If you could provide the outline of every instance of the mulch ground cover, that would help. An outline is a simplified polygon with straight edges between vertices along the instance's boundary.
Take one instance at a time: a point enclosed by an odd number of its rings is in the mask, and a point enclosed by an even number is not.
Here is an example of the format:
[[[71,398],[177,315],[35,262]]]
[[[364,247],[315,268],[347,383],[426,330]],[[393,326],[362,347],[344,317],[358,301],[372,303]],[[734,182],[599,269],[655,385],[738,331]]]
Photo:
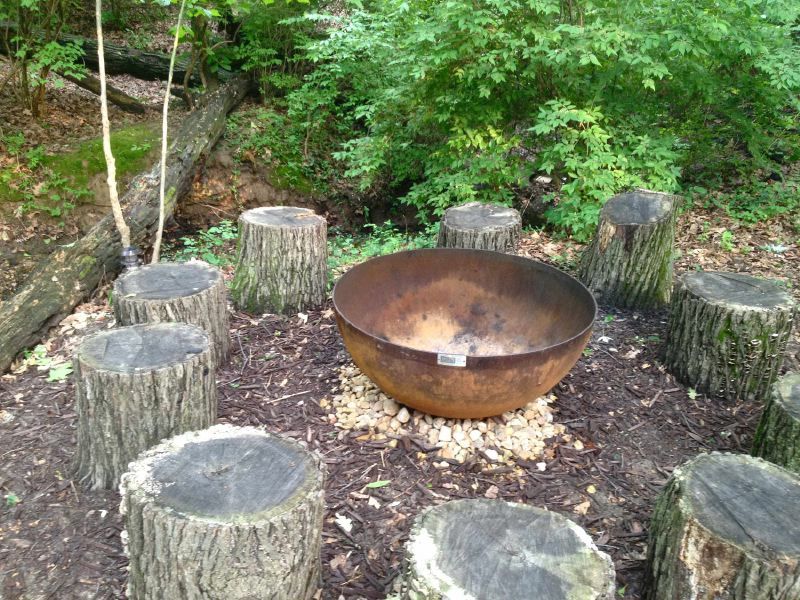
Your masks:
[[[648,523],[656,496],[676,466],[703,451],[747,452],[762,406],[752,402],[729,403],[707,398],[676,382],[661,364],[667,313],[600,310],[589,347],[570,374],[555,388],[556,421],[566,426],[567,436],[550,440],[544,459],[496,466],[479,457],[462,464],[437,458],[426,441],[408,436],[374,442],[367,431],[342,431],[329,423],[326,401],[337,391],[339,369],[350,360],[339,336],[330,306],[293,317],[232,314],[233,357],[218,374],[220,422],[257,426],[301,441],[321,454],[328,470],[322,563],[323,579],[319,599],[385,598],[402,566],[403,546],[414,518],[425,507],[457,498],[488,497],[527,503],[566,514],[588,530],[600,548],[613,556],[621,598],[640,598]],[[124,598],[126,562],[120,540],[119,495],[114,491],[89,493],[72,480],[71,462],[76,442],[72,382],[47,382],[47,373],[34,368],[0,378],[0,485],[5,501],[0,510],[0,596],[3,600],[59,598]],[[47,343],[49,355],[69,354],[79,337],[112,321],[100,293],[97,300],[77,310],[78,319]],[[526,238],[522,252],[563,265],[571,251],[539,234]],[[765,256],[753,262],[757,270],[797,281],[797,249],[793,246],[786,256]],[[725,255],[715,250],[712,240],[705,244],[709,265],[724,265]],[[786,366],[796,368],[795,341]],[[378,480],[390,482],[382,487],[366,487]],[[693,265],[679,262],[684,271]]]

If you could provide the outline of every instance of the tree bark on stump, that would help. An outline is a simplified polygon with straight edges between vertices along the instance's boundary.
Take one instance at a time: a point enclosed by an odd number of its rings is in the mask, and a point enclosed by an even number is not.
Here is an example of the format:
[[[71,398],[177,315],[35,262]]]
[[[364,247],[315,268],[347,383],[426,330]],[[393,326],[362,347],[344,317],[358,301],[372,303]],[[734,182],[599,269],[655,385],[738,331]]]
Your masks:
[[[521,218],[518,211],[506,206],[476,202],[472,202],[447,209],[441,219],[437,247],[489,250],[503,252],[515,252],[521,233]]]
[[[229,352],[230,338],[226,287],[220,270],[204,262],[194,261],[186,263],[161,263],[144,266],[124,273],[114,283],[113,303],[115,316],[119,324],[126,325],[165,322],[182,322],[197,325],[209,334],[216,365],[226,364]]]
[[[135,600],[308,600],[316,593],[320,580],[320,554],[324,501],[324,469],[318,457],[294,442],[251,428],[218,425],[203,431],[191,432],[170,439],[144,453],[123,477],[121,487],[125,547],[130,560],[127,596]]]
[[[702,392],[731,400],[739,398],[754,399],[766,398],[781,366],[796,312],[796,305],[790,294],[772,282],[741,274],[720,272],[692,272],[680,277],[674,289],[666,345],[666,365],[678,379]]]
[[[236,269],[230,291],[237,308],[253,313],[267,313],[290,314],[321,305],[326,298],[327,272],[327,228],[325,219],[308,209],[292,207],[263,207],[246,211],[239,217],[239,236]]]
[[[9,300],[0,302],[0,373],[6,369],[19,351],[37,342],[50,326],[57,323],[94,290],[102,278],[119,271],[121,246],[118,232],[110,213],[80,240],[49,255]],[[166,183],[166,216],[171,215],[177,201],[191,183],[196,162],[211,149],[224,131],[226,113],[243,98],[250,85],[247,77],[237,77],[215,92],[209,94],[203,106],[185,118],[169,150]],[[151,170],[135,178],[121,200],[134,245],[146,246],[157,228],[159,212],[159,191],[160,167],[157,163]]]
[[[170,435],[190,430],[207,427],[217,419],[217,397],[214,365],[208,335],[197,326],[181,323],[163,323],[125,327],[101,332],[85,339],[79,347],[74,362],[76,387],[77,445],[75,463],[78,479],[90,489],[113,488],[138,454]]]
[[[650,529],[644,600],[792,600],[800,598],[800,527],[794,511],[800,503],[800,478],[788,471],[760,459],[744,455],[713,453],[701,455],[675,470],[665,489],[658,498]]]
[[[752,454],[800,474],[800,373],[790,373],[777,380],[773,387],[756,432]]]
[[[520,504],[478,499],[453,501],[429,509],[417,517],[406,548],[406,573],[401,584],[403,600],[446,600],[456,598],[471,598],[475,600],[528,600],[534,597],[538,600],[613,600],[615,593],[615,573],[610,557],[598,550],[587,533],[572,521],[556,513]]]
[[[606,203],[601,211],[596,235],[591,243],[582,254],[579,270],[579,277],[601,302],[621,308],[654,308],[668,303],[673,283],[673,252],[675,229],[675,215],[678,197],[666,194],[641,190],[615,196]]]

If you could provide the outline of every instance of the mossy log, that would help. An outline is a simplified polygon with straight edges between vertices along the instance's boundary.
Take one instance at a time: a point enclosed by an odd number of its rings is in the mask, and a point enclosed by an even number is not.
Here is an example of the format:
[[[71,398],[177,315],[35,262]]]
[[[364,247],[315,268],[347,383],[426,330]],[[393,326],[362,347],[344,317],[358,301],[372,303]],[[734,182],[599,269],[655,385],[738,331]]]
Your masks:
[[[102,279],[120,270],[121,242],[110,212],[81,239],[50,254],[28,278],[13,297],[0,303],[0,372],[4,371],[21,350],[36,343],[47,330],[71,312],[75,306],[92,293]],[[166,214],[171,214],[178,199],[191,184],[195,165],[212,147],[224,131],[226,113],[243,98],[249,87],[249,79],[237,77],[207,97],[201,108],[187,116],[174,137],[167,160],[166,187]],[[160,165],[156,164],[150,171],[135,178],[121,200],[134,245],[147,247],[158,226]]]
[[[237,264],[231,288],[232,299],[237,307],[252,313],[267,313],[290,314],[321,305],[326,298],[327,274],[327,227],[325,219],[308,209],[282,206],[278,207],[262,207],[246,211],[240,215]]]
[[[128,597],[135,600],[308,600],[317,592],[320,581],[320,554],[324,501],[323,489],[324,471],[319,458],[296,443],[252,428],[218,425],[211,428],[174,437],[144,453],[123,477],[121,487],[125,545],[129,560]]]
[[[401,586],[403,600],[451,600],[457,598],[481,600],[613,600],[615,593],[615,575],[611,558],[596,548],[588,534],[572,521],[556,513],[520,504],[478,499],[454,501],[429,509],[417,517],[406,548],[406,570]]]
[[[81,483],[92,489],[113,488],[119,483],[119,478],[138,455],[164,438],[181,432],[208,427],[217,419],[217,397],[214,365],[208,335],[197,326],[180,323],[162,323],[125,327],[104,331],[86,338],[79,347],[74,362],[76,388],[77,446],[75,468]]]
[[[227,361],[230,343],[229,322],[227,304],[227,291],[221,271],[217,268],[201,261],[192,261],[185,263],[158,263],[130,270],[122,274],[114,283],[113,300],[114,313],[119,324],[126,325],[165,322],[183,322],[197,325],[209,334],[217,367]]]
[[[460,248],[512,252],[516,250],[521,233],[521,216],[517,210],[501,205],[472,202],[447,209],[441,219],[437,247]]]
[[[615,307],[650,309],[668,303],[673,283],[673,252],[675,229],[675,215],[678,197],[667,194],[640,190],[615,196],[606,203],[601,211],[596,235],[591,243],[582,254],[579,269],[579,277],[601,302]]]
[[[755,434],[752,454],[784,467],[800,475],[800,373],[789,373],[778,379],[773,387]]]
[[[680,381],[709,395],[730,399],[765,399],[780,369],[796,312],[796,304],[789,293],[772,282],[742,274],[719,272],[691,272],[680,277],[674,290],[666,344],[666,365]]]
[[[795,511],[800,504],[800,478],[788,471],[760,459],[744,455],[714,453],[699,456],[675,470],[657,501],[650,528],[644,600],[795,600],[800,598],[800,525]]]

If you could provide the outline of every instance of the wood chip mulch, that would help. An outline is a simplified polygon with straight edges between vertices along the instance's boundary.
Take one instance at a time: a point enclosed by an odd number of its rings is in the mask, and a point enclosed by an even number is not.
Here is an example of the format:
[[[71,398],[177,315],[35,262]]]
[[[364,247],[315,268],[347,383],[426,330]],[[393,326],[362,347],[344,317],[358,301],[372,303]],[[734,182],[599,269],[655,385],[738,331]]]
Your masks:
[[[303,441],[322,455],[329,471],[326,487],[327,512],[323,537],[323,583],[318,597],[325,600],[385,598],[402,566],[403,546],[414,518],[427,506],[462,497],[500,498],[548,508],[568,516],[587,529],[599,547],[613,556],[621,598],[640,599],[648,526],[654,500],[674,468],[699,453],[714,450],[747,452],[762,407],[752,402],[727,403],[697,395],[674,380],[662,366],[667,313],[600,310],[588,351],[555,390],[555,420],[566,426],[568,438],[549,440],[543,472],[535,461],[521,461],[492,469],[486,462],[472,461],[440,469],[428,445],[410,437],[378,442],[368,440],[365,431],[343,432],[330,425],[320,401],[335,394],[340,366],[351,360],[341,342],[330,306],[304,315],[287,317],[232,314],[233,359],[218,375],[221,422],[258,426]],[[8,600],[40,598],[87,599],[123,598],[126,574],[120,536],[117,492],[88,492],[72,480],[71,462],[76,444],[72,381],[47,383],[47,373],[31,368],[23,373],[0,376],[0,598]],[[677,266],[679,272],[694,268],[733,267],[740,254],[714,252],[713,239],[694,254],[684,250],[693,243],[685,220],[678,233],[683,252]],[[797,281],[797,245],[783,256],[756,249],[746,257],[754,272]],[[562,266],[570,252],[546,239],[526,239],[528,253]],[[74,347],[74,335],[53,337],[47,351],[55,356]],[[110,324],[103,316],[88,320],[80,335]],[[795,339],[785,368],[797,369],[798,349]],[[104,310],[104,301],[97,299],[92,310]],[[389,481],[382,487],[366,487],[375,481]]]

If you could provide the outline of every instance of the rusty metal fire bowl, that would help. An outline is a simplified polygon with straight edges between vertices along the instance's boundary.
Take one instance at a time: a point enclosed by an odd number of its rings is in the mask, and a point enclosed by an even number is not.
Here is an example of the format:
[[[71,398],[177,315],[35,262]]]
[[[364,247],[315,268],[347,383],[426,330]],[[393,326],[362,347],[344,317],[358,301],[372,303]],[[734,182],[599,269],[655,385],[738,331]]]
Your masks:
[[[351,268],[335,285],[333,297],[339,330],[356,365],[386,393],[406,405],[434,415],[459,418],[483,418],[521,407],[548,391],[569,372],[587,344],[596,312],[595,299],[579,281],[555,268],[532,260],[490,251],[455,249],[427,249],[402,252],[373,259]]]

